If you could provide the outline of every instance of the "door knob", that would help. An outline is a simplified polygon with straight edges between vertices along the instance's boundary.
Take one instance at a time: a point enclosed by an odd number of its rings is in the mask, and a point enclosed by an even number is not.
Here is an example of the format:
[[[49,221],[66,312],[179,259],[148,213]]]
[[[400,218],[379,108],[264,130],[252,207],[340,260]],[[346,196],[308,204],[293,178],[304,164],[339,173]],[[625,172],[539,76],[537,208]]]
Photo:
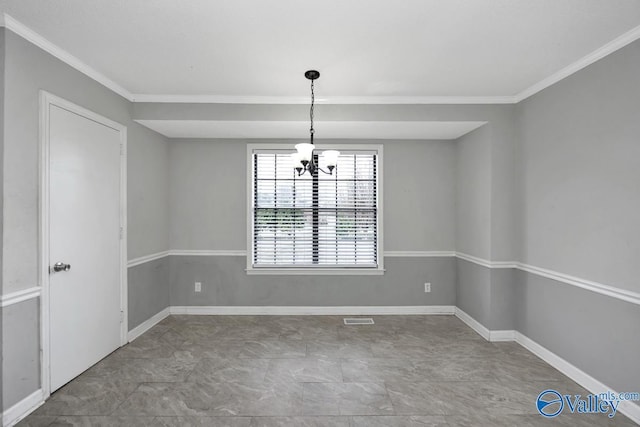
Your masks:
[[[51,268],[51,272],[69,271],[71,267],[70,264],[66,264],[61,262],[58,262],[54,264],[55,265]]]

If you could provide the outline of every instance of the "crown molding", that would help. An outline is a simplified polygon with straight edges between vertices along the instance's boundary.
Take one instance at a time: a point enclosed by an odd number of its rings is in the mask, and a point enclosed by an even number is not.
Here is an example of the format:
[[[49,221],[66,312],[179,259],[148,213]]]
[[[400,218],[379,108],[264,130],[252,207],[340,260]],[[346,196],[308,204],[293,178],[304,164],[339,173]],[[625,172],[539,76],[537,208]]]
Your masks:
[[[515,97],[511,96],[331,96],[314,99],[316,104],[373,105],[391,105],[395,104],[406,105],[464,104],[512,104],[516,102]],[[309,104],[309,97],[283,96],[242,96],[220,95],[193,95],[131,94],[133,102],[144,103],[191,103],[234,104]]]
[[[514,103],[517,103],[535,94],[586,67],[595,62],[637,40],[640,39],[640,26],[638,26],[627,32],[601,47],[592,52],[548,77],[529,87],[517,94],[514,98]]]
[[[130,101],[133,101],[132,94],[123,87],[117,83],[96,70],[65,50],[51,42],[39,34],[5,13],[0,20],[0,25],[6,28],[60,60],[121,96]]]

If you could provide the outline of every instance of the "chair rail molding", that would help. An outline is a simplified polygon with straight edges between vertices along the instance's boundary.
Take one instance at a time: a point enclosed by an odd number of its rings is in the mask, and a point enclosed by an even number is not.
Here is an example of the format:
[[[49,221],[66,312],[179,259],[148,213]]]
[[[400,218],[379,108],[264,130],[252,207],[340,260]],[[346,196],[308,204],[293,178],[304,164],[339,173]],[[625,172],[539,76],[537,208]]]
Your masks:
[[[580,278],[563,273],[515,261],[493,261],[465,253],[454,251],[421,251],[412,250],[408,251],[384,251],[382,256],[396,258],[406,257],[413,258],[455,258],[473,263],[491,269],[516,269],[574,286],[631,303],[640,305],[640,293],[601,283]],[[247,250],[207,250],[171,249],[166,251],[155,253],[129,260],[127,265],[129,268],[168,256],[247,256]]]
[[[25,301],[35,298],[41,297],[42,289],[40,286],[36,286],[26,289],[17,291],[2,295],[0,299],[0,307],[5,307]]]

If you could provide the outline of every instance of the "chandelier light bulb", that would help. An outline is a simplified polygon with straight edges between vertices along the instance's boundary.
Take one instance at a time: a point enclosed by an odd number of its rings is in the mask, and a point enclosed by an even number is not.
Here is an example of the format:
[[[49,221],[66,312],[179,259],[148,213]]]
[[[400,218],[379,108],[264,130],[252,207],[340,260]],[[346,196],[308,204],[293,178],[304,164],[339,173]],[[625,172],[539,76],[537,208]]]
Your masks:
[[[314,145],[309,143],[302,143],[294,145],[300,157],[300,161],[305,162],[303,161],[309,162],[312,160]]]
[[[335,167],[337,164],[338,157],[340,154],[340,152],[336,150],[327,150],[322,153],[322,154],[325,164],[329,167]]]
[[[300,153],[296,151],[297,152],[292,153],[291,155],[291,159],[293,167],[296,168],[301,167],[301,163],[302,157]]]

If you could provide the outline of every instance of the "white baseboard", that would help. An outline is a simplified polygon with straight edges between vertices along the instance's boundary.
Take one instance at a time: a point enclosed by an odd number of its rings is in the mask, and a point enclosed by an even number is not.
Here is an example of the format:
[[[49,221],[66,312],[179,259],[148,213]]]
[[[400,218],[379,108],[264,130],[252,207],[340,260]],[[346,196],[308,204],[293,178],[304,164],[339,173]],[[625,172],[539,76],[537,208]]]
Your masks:
[[[490,335],[491,331],[485,327],[479,322],[458,307],[455,307],[455,311],[454,313],[456,317],[457,317],[475,331],[486,340],[490,342]]]
[[[615,391],[580,369],[544,347],[517,331],[513,330],[501,330],[491,331],[461,309],[457,307],[455,309],[455,315],[466,324],[488,341],[495,342],[514,341],[522,346],[586,389],[593,394],[597,394],[608,391]],[[640,405],[630,401],[624,401],[620,403],[618,411],[628,417],[637,424],[640,424]],[[638,390],[625,390],[624,391],[634,392]]]
[[[146,332],[158,323],[170,315],[170,308],[168,307],[161,311],[128,332],[127,338],[129,343],[134,340]]]
[[[515,341],[528,350],[583,387],[593,394],[597,394],[608,391],[614,391],[612,388],[607,386],[564,359],[519,332],[515,331]],[[620,403],[618,411],[628,417],[637,424],[640,424],[640,405],[636,404],[631,401],[624,401]],[[624,390],[627,391],[637,391],[635,390]]]
[[[431,314],[448,315],[454,314],[455,310],[455,306],[173,306],[169,308],[171,314],[206,315],[414,315],[418,314],[427,315]]]
[[[44,403],[44,394],[42,389],[39,389],[34,392],[2,413],[2,425],[5,427],[13,426],[27,416]]]

